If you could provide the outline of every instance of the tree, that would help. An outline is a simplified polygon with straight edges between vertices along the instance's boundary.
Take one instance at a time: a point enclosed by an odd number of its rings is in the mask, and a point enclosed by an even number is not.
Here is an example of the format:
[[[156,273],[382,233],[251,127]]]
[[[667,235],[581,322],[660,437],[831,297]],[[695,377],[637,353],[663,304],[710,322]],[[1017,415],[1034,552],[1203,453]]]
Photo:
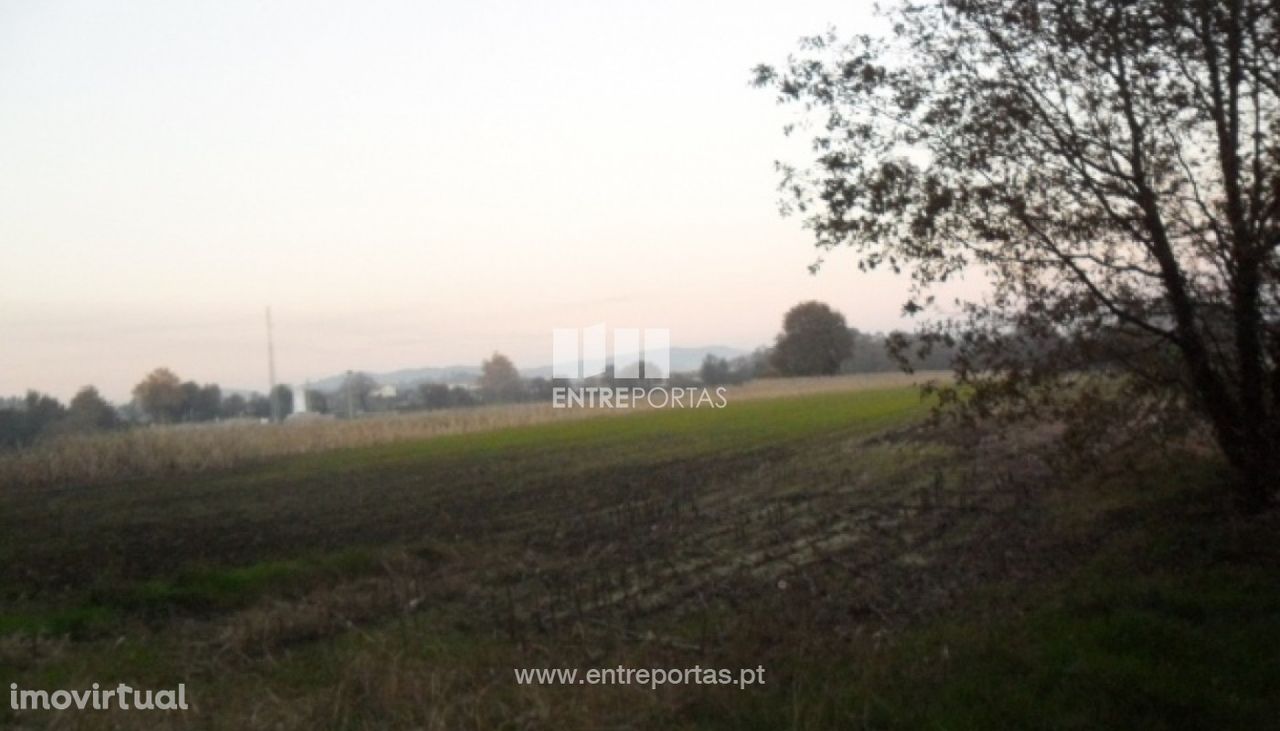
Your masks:
[[[304,398],[306,402],[306,410],[311,413],[321,414],[325,414],[329,413],[329,398],[324,392],[313,389],[306,389],[304,392]]]
[[[704,359],[699,372],[699,376],[702,384],[708,386],[731,385],[741,384],[755,377],[757,368],[756,355],[752,354],[736,357],[731,360],[708,353]]]
[[[217,419],[221,412],[221,388],[215,384],[207,384],[202,386],[193,381],[187,381],[180,384],[181,399],[178,420],[185,422],[196,422],[211,421]]]
[[[219,409],[221,418],[241,418],[247,415],[248,411],[248,403],[244,396],[237,394],[233,394],[226,396],[222,401]]]
[[[195,421],[214,421],[220,416],[222,399],[220,386],[213,384],[206,384],[197,389],[192,395],[192,399],[187,406],[191,419]]]
[[[491,358],[482,362],[479,386],[486,402],[510,401],[519,399],[522,393],[522,387],[518,371],[510,359],[500,353],[495,352]]]
[[[953,349],[939,343],[932,343],[911,333],[896,331],[887,334],[862,332],[852,327],[850,333],[853,339],[853,354],[841,364],[841,373],[863,373],[896,371],[905,367],[909,370],[946,370],[951,368],[954,355]]]
[[[89,431],[113,429],[119,426],[119,418],[114,408],[99,393],[93,386],[85,386],[78,391],[70,402],[65,421],[67,429],[71,431]]]
[[[246,415],[260,420],[272,418],[272,407],[270,399],[260,393],[254,392],[248,398],[246,402],[245,409]]]
[[[17,409],[6,406],[0,409],[0,449],[23,446],[27,440],[25,414]]]
[[[524,386],[523,391],[524,395],[528,400],[537,401],[550,401],[553,397],[553,392],[555,387],[554,380],[539,376],[528,379]]]
[[[29,430],[32,440],[48,430],[64,418],[66,414],[66,407],[54,397],[46,395],[33,391],[28,391],[25,398],[25,411]]]
[[[133,396],[144,413],[155,422],[170,423],[181,419],[186,401],[182,382],[173,372],[166,368],[161,367],[154,370],[133,388]]]
[[[361,372],[348,372],[339,392],[335,395],[336,413],[352,416],[357,412],[370,410],[372,392],[377,388],[377,382],[368,374]]]
[[[23,399],[15,404],[16,408],[0,409],[0,447],[18,447],[30,445],[43,435],[51,433],[65,419],[66,409],[56,398],[33,391],[28,391]]]
[[[431,410],[447,408],[451,405],[450,389],[447,385],[439,383],[423,383],[418,387],[420,399],[424,408]]]
[[[727,359],[708,353],[705,358],[700,368],[700,377],[703,384],[709,386],[718,386],[735,382],[735,374],[731,365]]]
[[[278,384],[273,390],[271,398],[275,405],[277,417],[282,420],[293,414],[294,409],[294,398],[292,389],[288,386],[283,384]]]
[[[823,303],[811,301],[796,305],[784,316],[783,331],[778,336],[772,355],[773,364],[785,375],[799,376],[833,374],[839,369],[841,362],[852,353],[852,337],[843,316]]]
[[[735,369],[740,371],[743,375],[743,381],[754,378],[775,377],[781,374],[773,364],[773,348],[769,346],[760,346],[750,353],[735,360]]]
[[[452,406],[463,407],[468,407],[473,406],[477,403],[475,397],[471,391],[462,386],[456,385],[450,388],[450,400]]]
[[[907,312],[930,310],[935,286],[966,272],[986,277],[990,294],[961,304],[962,316],[935,315],[922,329],[937,342],[957,341],[957,387],[971,394],[964,407],[975,414],[1044,412],[1075,414],[1089,400],[1119,399],[1115,426],[1157,428],[1184,406],[1208,424],[1234,473],[1241,507],[1254,512],[1272,503],[1280,462],[1280,149],[1274,136],[1280,120],[1280,18],[1269,0],[910,0],[889,11],[891,34],[840,41],[832,34],[807,40],[783,69],[757,67],[756,83],[777,90],[779,101],[818,115],[811,166],[780,165],[787,210],[803,216],[821,250],[852,246],[864,270],[884,266],[909,272],[914,285]],[[1104,382],[1073,377],[1100,364],[1117,377]],[[1097,421],[1088,431],[1107,433]]]
[[[188,381],[180,383],[181,404],[177,421],[188,422],[199,421],[195,413],[199,405],[200,397],[200,388],[199,384],[193,381]]]

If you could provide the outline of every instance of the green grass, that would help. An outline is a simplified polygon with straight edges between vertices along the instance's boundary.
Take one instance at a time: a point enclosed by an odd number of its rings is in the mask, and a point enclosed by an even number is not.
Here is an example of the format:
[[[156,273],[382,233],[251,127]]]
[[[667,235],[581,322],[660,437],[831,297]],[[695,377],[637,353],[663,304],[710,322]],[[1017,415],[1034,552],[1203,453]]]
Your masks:
[[[420,442],[403,442],[374,447],[340,450],[279,461],[274,469],[248,473],[257,479],[273,481],[282,477],[376,468],[382,470],[441,461],[475,460],[488,458],[519,459],[554,452],[564,466],[564,457],[591,456],[590,465],[603,460],[655,461],[721,450],[784,443],[838,430],[862,434],[923,414],[929,405],[914,388],[894,388],[790,398],[764,399],[730,404],[726,409],[678,409],[643,411],[616,418],[588,419],[467,434],[447,435]]]
[[[1189,575],[1172,575],[1143,579],[1128,575],[1092,576],[1092,589],[1065,589],[1021,618],[949,620],[923,630],[894,651],[880,674],[855,694],[875,726],[948,729],[1263,728],[1274,721],[1278,703],[1276,682],[1280,677],[1280,591],[1273,577],[1257,571],[1208,570]]]
[[[118,613],[110,607],[93,604],[53,609],[39,613],[23,613],[19,612],[0,614],[0,635],[17,634],[63,636],[82,636],[99,631],[114,624],[119,618]]]
[[[1127,515],[1084,564],[1029,588],[993,583],[957,612],[911,628],[880,652],[846,655],[814,655],[786,668],[795,680],[728,713],[720,705],[707,710],[698,727],[735,729],[859,727],[905,729],[1258,729],[1275,727],[1280,716],[1280,551],[1275,540],[1276,520],[1245,522],[1221,511],[1214,464],[1192,461],[1152,468],[1134,484],[1071,492],[1073,499],[1107,502]],[[1079,527],[1090,527],[1077,505],[1071,515]]]
[[[953,517],[911,513],[922,488],[938,484],[944,496],[979,499],[988,467],[950,444],[865,439],[924,414],[927,405],[909,388],[733,403],[725,410],[648,412],[292,457],[190,478],[60,491],[48,501],[0,498],[7,606],[0,614],[0,680],[19,679],[27,687],[76,687],[86,679],[163,686],[183,678],[201,703],[226,715],[198,719],[212,728],[285,727],[824,729],[839,728],[962,729],[1254,729],[1274,726],[1280,715],[1280,553],[1274,519],[1240,522],[1223,509],[1215,465],[1202,459],[1145,468],[1130,477],[1039,494],[1029,504],[1049,545],[1065,545],[1042,575],[1013,578],[971,547],[1018,550],[1021,540],[1000,544],[1007,514],[958,511]],[[707,667],[768,667],[770,685],[755,689],[516,688],[510,676],[512,666],[679,667],[697,663]],[[671,605],[599,607],[582,622],[548,620],[527,611],[541,602],[568,611],[576,596],[640,585],[678,564],[725,570],[708,584],[690,584]],[[779,555],[858,520],[879,527],[837,556],[846,566],[816,560],[789,574],[791,589],[737,565],[742,557]],[[925,565],[975,572],[948,610],[906,620],[853,614],[869,593],[929,598],[937,574],[919,573]],[[875,580],[857,561],[901,540]],[[361,610],[360,600],[374,590],[383,600]],[[896,563],[931,550],[930,563]],[[649,635],[682,642],[673,650]],[[0,726],[16,717],[0,707]],[[36,726],[52,717],[23,716]]]
[[[122,592],[106,593],[97,598],[105,605],[153,612],[174,609],[205,611],[227,610],[248,605],[254,600],[268,593],[285,594],[375,569],[378,561],[370,552],[360,549],[349,549],[313,558],[263,562],[242,567],[183,570],[171,579],[152,579]]]
[[[85,637],[102,633],[117,625],[129,614],[152,616],[183,612],[197,614],[223,612],[247,606],[266,595],[290,595],[347,577],[370,572],[377,567],[377,559],[370,551],[356,548],[310,558],[262,562],[246,566],[184,569],[170,578],[157,578],[126,586],[94,589],[80,606],[63,606],[40,612],[0,613],[0,635],[15,634]]]
[[[55,582],[97,589],[156,580],[163,582],[140,592],[183,602],[189,592],[193,601],[216,600],[220,591],[234,593],[253,579],[222,578],[225,587],[162,588],[175,581],[191,585],[197,578],[176,576],[197,563],[212,571],[263,564],[280,569],[284,562],[343,550],[350,546],[399,545],[422,537],[403,522],[419,515],[428,538],[432,516],[462,497],[492,496],[493,506],[572,480],[587,484],[686,460],[734,458],[760,449],[783,449],[818,435],[868,433],[922,414],[928,408],[915,389],[886,389],[789,399],[749,401],[721,410],[668,410],[475,433],[293,457],[207,475],[62,491],[50,499],[28,493],[20,498],[0,496],[0,556],[0,593],[30,595],[31,565],[76,572]],[[48,532],[50,515],[65,517],[61,531]],[[301,533],[285,540],[287,530]]]

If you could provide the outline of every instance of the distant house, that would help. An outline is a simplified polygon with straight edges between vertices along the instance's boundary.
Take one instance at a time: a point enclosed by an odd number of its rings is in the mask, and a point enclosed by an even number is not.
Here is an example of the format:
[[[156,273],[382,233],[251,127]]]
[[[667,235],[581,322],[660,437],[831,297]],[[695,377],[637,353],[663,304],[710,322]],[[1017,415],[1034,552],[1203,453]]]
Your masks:
[[[396,386],[388,384],[379,387],[372,391],[371,395],[378,398],[387,399],[394,399],[397,395],[397,390]]]

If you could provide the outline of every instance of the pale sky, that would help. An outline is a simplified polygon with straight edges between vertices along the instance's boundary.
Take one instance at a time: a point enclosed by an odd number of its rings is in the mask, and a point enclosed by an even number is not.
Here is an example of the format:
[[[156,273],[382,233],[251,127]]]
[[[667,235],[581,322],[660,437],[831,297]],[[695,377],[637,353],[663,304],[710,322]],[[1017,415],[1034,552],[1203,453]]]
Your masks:
[[[352,368],[371,371],[477,362],[498,349],[525,367],[550,363],[551,328],[591,325],[669,327],[674,345],[754,347],[772,340],[787,307],[806,299],[824,299],[862,330],[910,327],[899,315],[907,283],[888,274],[860,275],[848,254],[834,256],[816,277],[805,268],[817,255],[797,220],[779,218],[773,161],[796,150],[780,133],[790,114],[748,83],[754,63],[782,61],[801,37],[834,25],[844,33],[869,30],[870,4],[853,1],[747,2],[0,2],[0,396],[35,388],[65,398],[87,383],[120,400],[148,370],[165,364],[185,379],[266,390],[264,306],[275,310],[279,379],[296,383]]]

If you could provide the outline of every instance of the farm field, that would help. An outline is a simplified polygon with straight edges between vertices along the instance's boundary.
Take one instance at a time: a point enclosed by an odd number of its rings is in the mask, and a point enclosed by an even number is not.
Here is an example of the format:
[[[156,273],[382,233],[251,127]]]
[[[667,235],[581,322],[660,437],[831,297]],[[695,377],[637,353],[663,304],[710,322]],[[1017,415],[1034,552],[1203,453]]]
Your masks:
[[[885,382],[741,399],[725,409],[644,411],[611,418],[561,420],[265,458],[205,472],[94,485],[5,487],[0,498],[0,680],[21,679],[24,687],[186,686],[191,712],[134,714],[0,710],[0,725],[19,728],[407,728],[723,728],[1264,727],[1280,710],[1276,521],[1236,525],[1213,491],[1214,465],[1189,455],[1085,484],[1051,473],[1014,444],[969,431],[924,425],[928,407],[914,386]],[[518,685],[514,668],[606,668],[765,668],[764,686]]]
[[[283,428],[246,419],[217,423],[169,425],[109,432],[64,435],[21,450],[0,451],[0,484],[41,487],[71,484],[105,484],[133,477],[175,476],[234,467],[269,458],[480,432],[515,427],[620,415],[619,411],[608,409],[556,409],[547,403],[516,403],[404,413],[377,414],[357,419],[309,418],[287,421]],[[948,373],[924,371],[916,374],[880,373],[808,378],[760,379],[727,389],[733,402],[766,398],[913,385],[950,378]]]

